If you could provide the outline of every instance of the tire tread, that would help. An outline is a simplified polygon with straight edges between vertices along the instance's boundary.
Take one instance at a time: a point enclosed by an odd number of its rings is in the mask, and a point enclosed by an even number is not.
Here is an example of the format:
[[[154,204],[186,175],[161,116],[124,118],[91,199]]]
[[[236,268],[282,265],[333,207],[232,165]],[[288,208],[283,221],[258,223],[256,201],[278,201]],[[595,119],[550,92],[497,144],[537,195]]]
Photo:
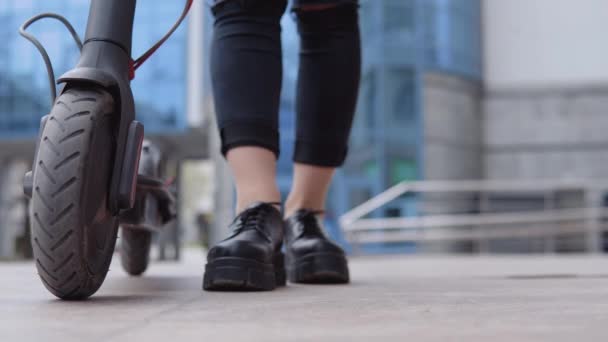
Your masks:
[[[85,189],[93,174],[87,167],[87,160],[94,157],[91,150],[95,134],[108,134],[95,129],[103,117],[113,114],[114,102],[110,94],[104,90],[91,88],[73,88],[67,90],[58,98],[41,135],[42,143],[35,162],[34,186],[35,190],[31,203],[32,245],[38,273],[45,287],[56,296],[63,299],[84,299],[96,292],[105,278],[113,252],[118,227],[116,218],[108,218],[107,223],[109,241],[100,249],[96,245],[94,253],[99,253],[100,267],[95,272],[89,265],[89,256],[86,252],[86,231],[84,214],[86,204]],[[111,168],[112,159],[107,162]]]

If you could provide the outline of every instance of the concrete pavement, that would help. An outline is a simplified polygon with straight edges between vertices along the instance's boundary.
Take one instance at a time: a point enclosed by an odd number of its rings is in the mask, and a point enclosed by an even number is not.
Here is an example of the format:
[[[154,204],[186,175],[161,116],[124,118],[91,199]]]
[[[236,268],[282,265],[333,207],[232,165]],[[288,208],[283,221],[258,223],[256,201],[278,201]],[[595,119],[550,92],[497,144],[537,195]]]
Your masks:
[[[143,278],[128,278],[115,262],[103,287],[92,299],[84,302],[63,302],[55,299],[41,286],[32,263],[0,263],[0,341],[331,341],[608,341],[608,259],[601,257],[554,257],[380,257],[352,258],[352,285],[346,286],[315,286],[291,285],[273,292],[259,293],[212,293],[200,291],[203,253],[190,250],[181,264],[154,263]]]

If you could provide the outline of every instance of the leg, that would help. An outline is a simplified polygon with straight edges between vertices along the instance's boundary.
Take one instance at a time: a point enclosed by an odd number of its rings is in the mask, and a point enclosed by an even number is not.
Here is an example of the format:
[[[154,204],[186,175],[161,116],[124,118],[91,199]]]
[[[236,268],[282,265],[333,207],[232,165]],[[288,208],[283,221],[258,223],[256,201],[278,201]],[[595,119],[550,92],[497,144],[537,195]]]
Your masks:
[[[220,134],[222,141],[222,151],[226,157],[235,178],[238,196],[237,207],[238,212],[255,201],[279,202],[280,198],[279,191],[275,182],[276,159],[279,153],[278,115],[282,74],[280,27],[280,20],[286,5],[285,0],[229,0],[220,3],[214,7],[215,22],[211,58],[211,75]]]
[[[285,216],[288,217],[292,215],[297,211],[301,209],[307,209],[321,213],[325,207],[325,203],[330,184],[335,170],[333,167],[325,167],[299,163],[295,163],[294,168],[293,181],[291,190],[285,205]]]
[[[286,259],[287,273],[290,281],[309,283],[344,283],[349,281],[349,273],[345,256],[341,248],[330,241],[324,233],[318,218],[324,208],[328,189],[335,169],[343,163],[347,153],[347,145],[357,98],[360,74],[360,42],[356,2],[344,2],[334,6],[303,6],[296,10],[301,41],[300,63],[297,98],[297,135],[294,159],[294,182],[286,204]]]
[[[275,206],[280,199],[275,179],[276,160],[279,153],[278,116],[282,73],[280,29],[280,19],[286,7],[286,0],[226,0],[215,5],[213,9],[215,20],[211,59],[211,74],[223,152],[235,177],[238,196],[237,209],[239,213],[231,225],[232,235],[209,250],[203,286],[207,290],[270,290],[285,283],[282,248],[283,232],[282,214]]]
[[[295,163],[293,187],[286,202],[286,214],[289,215],[300,209],[322,210],[325,205],[325,199],[335,168],[343,163],[347,153],[347,144],[357,99],[360,75],[360,42],[356,4],[326,5],[303,5],[296,12],[301,40],[300,64],[297,97],[297,136],[294,159]]]
[[[266,149],[252,146],[242,146],[244,147],[234,148],[227,153],[227,159],[235,179],[237,194],[237,214],[253,203],[261,201],[262,202],[277,203],[281,201],[281,197],[280,192],[276,183],[276,156],[270,151]]]

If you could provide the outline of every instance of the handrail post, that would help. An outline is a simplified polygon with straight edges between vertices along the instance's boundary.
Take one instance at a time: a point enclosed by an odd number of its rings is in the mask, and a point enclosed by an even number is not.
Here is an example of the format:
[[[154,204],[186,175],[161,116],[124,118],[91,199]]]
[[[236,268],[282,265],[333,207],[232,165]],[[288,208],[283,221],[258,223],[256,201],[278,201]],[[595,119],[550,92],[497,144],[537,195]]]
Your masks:
[[[548,211],[556,208],[555,192],[550,190],[546,190],[544,197],[544,211]],[[558,235],[554,234],[546,237],[544,242],[544,253],[555,253],[556,249],[556,241]]]
[[[585,225],[586,231],[586,247],[588,253],[598,253],[601,251],[600,246],[600,236],[601,232],[600,230],[601,210],[602,208],[601,193],[595,189],[585,188],[585,197],[586,207],[589,208],[587,212],[587,217]]]
[[[489,240],[482,237],[484,234],[480,232],[485,229],[483,225],[479,225],[477,229],[479,229],[480,234],[478,240],[478,254],[487,254],[489,251]],[[489,210],[489,201],[488,196],[486,192],[482,190],[479,193],[480,198],[479,201],[479,214],[483,214]]]

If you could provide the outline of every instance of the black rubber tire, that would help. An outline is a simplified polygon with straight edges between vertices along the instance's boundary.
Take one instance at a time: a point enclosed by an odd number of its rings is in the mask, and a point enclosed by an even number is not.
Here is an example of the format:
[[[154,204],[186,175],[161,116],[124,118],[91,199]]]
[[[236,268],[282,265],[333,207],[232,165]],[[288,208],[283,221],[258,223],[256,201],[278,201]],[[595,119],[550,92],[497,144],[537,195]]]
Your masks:
[[[130,229],[121,228],[120,249],[121,263],[123,268],[130,276],[139,276],[144,273],[148,266],[151,244],[152,233],[144,230]]]
[[[97,291],[106,277],[115,246],[119,220],[109,211],[107,200],[114,160],[115,142],[114,102],[110,94],[98,88],[72,88],[63,93],[57,100],[43,129],[35,162],[35,171],[33,177],[33,191],[30,211],[32,227],[32,245],[38,273],[45,287],[57,297],[68,300],[86,299]]]

